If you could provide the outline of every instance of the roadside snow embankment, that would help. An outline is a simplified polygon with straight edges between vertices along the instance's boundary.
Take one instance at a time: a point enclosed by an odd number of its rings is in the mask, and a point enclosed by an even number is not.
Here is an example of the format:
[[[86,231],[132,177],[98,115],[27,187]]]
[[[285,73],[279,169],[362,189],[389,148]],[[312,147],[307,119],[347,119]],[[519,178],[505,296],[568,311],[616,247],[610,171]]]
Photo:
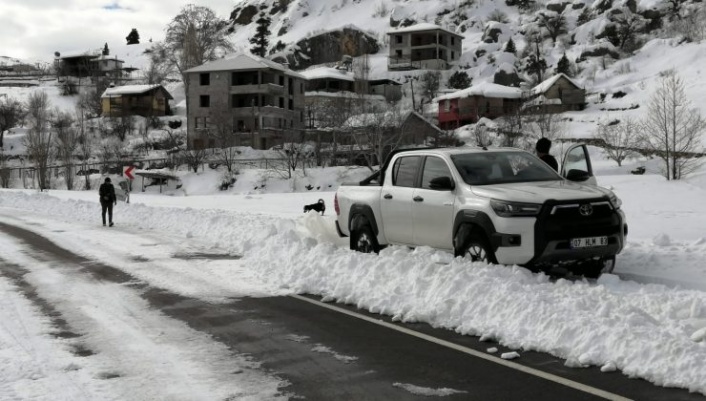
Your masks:
[[[389,247],[376,256],[356,253],[332,242],[329,227],[333,221],[311,214],[299,219],[278,218],[231,211],[161,208],[138,205],[121,205],[116,212],[122,225],[167,235],[204,241],[225,250],[242,254],[242,259],[234,262],[241,270],[245,267],[268,287],[282,292],[319,294],[326,300],[352,304],[375,313],[383,313],[405,322],[424,322],[466,334],[492,338],[520,353],[524,350],[547,352],[565,359],[568,367],[596,365],[608,372],[616,368],[629,376],[643,378],[659,385],[681,387],[706,394],[706,344],[703,333],[706,323],[706,292],[621,281],[617,276],[607,275],[595,283],[560,280],[552,283],[545,275],[531,273],[519,267],[504,267],[475,264],[429,248]],[[56,216],[74,224],[97,223],[96,203],[62,200],[46,195],[4,191],[0,197],[0,207]],[[71,242],[48,230],[44,235]],[[249,295],[234,291],[233,296]]]

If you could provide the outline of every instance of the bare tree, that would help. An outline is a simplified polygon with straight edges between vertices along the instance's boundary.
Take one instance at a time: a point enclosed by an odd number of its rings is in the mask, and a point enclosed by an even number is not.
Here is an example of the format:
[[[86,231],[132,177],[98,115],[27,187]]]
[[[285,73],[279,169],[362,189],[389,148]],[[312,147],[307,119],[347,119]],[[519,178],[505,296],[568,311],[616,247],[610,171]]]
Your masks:
[[[544,11],[539,13],[538,14],[538,24],[546,30],[553,43],[555,43],[559,35],[566,33],[566,29],[567,25],[566,18],[563,14],[552,11]]]
[[[427,103],[431,103],[431,102],[437,95],[439,90],[441,77],[441,73],[438,71],[426,71],[421,77],[421,86],[420,90]]]
[[[498,122],[498,132],[501,136],[501,146],[512,147],[516,147],[520,146],[520,141],[524,135],[523,126],[527,125],[526,121],[527,117],[522,111],[522,110],[519,106],[518,108],[502,117]]]
[[[216,154],[220,162],[226,167],[228,175],[233,175],[234,171],[233,167],[237,157],[240,152],[235,148],[235,138],[232,115],[225,108],[215,108],[211,114],[211,124],[209,128],[209,136],[215,139],[217,149]]]
[[[604,154],[611,160],[615,161],[620,167],[625,159],[635,155],[635,149],[639,142],[640,128],[638,123],[629,118],[616,124],[610,123],[599,123],[599,128],[594,138],[602,140],[605,144],[603,150]]]
[[[181,157],[184,161],[184,163],[196,173],[198,172],[198,168],[206,161],[208,157],[208,153],[206,149],[201,148],[197,149],[183,150],[181,153]]]
[[[351,132],[358,149],[360,149],[365,157],[367,166],[372,170],[374,166],[383,163],[387,154],[399,147],[400,144],[407,133],[401,129],[402,123],[402,118],[400,110],[398,106],[387,105],[389,106],[378,106],[371,109],[366,113],[362,113],[349,119],[346,129]]]
[[[135,123],[133,117],[128,113],[124,112],[118,117],[114,117],[110,118],[111,130],[112,134],[122,142],[124,142],[127,136],[133,132]]]
[[[530,137],[533,139],[547,138],[553,141],[564,134],[566,130],[566,126],[565,121],[561,120],[560,115],[553,113],[544,105],[540,105],[536,112],[526,118],[525,123],[525,127],[528,131]]]
[[[22,103],[15,99],[8,97],[0,97],[0,148],[4,147],[3,146],[4,135],[5,131],[18,125],[20,125],[24,118],[25,112],[25,108]]]
[[[74,186],[74,180],[73,164],[75,153],[78,147],[78,135],[76,130],[73,126],[74,120],[71,114],[57,110],[56,109],[51,125],[55,132],[55,138],[56,154],[58,158],[64,166],[65,182],[68,190],[72,190]]]
[[[667,179],[678,180],[693,172],[699,165],[698,160],[693,153],[700,149],[700,140],[706,125],[697,108],[693,108],[690,100],[686,97],[684,82],[674,71],[668,71],[661,77],[659,86],[651,98],[648,108],[648,113],[642,125],[644,134],[643,142],[646,147],[654,151],[656,155],[664,161],[664,174]]]
[[[625,7],[619,11],[622,11],[620,13],[612,14],[611,20],[616,24],[616,34],[618,41],[619,48],[627,50],[633,49],[636,40],[636,36],[639,31],[645,27],[644,19],[638,14],[631,12],[629,8]]]
[[[0,187],[5,188],[9,188],[10,184],[10,178],[11,170],[7,166],[7,160],[8,158],[4,152],[2,148],[0,148]]]
[[[40,190],[49,189],[49,164],[53,155],[52,152],[52,133],[49,126],[51,116],[50,107],[50,102],[45,91],[36,91],[29,96],[27,107],[27,118],[30,126],[30,130],[25,137],[24,142],[27,149],[28,156],[35,166],[37,171],[38,185]]]
[[[188,100],[189,86],[185,71],[217,58],[220,52],[233,51],[233,46],[227,36],[227,22],[216,16],[213,10],[207,7],[189,4],[182,8],[180,12],[168,25],[166,29],[166,36],[164,42],[156,45],[156,51],[165,56],[170,66],[176,69],[182,76]]]

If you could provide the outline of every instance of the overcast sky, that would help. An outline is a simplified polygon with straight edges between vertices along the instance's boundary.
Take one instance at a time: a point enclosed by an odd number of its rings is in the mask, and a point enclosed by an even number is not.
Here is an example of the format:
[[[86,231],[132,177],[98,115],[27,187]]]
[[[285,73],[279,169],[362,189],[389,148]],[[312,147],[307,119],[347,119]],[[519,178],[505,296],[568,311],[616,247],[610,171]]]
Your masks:
[[[191,3],[212,8],[219,17],[226,19],[240,0],[54,0],[0,0],[0,55],[30,61],[52,61],[56,51],[63,53],[79,52],[102,47],[106,43],[111,47],[126,44],[125,38],[134,27],[139,31],[141,43],[150,39],[162,40],[166,26],[179,12],[184,5]]]

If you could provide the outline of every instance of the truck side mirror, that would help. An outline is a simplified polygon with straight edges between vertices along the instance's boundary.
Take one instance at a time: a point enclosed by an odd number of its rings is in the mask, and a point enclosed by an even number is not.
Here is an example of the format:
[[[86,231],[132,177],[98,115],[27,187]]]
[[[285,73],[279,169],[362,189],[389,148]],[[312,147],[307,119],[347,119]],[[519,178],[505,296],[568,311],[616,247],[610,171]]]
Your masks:
[[[590,178],[590,174],[587,172],[582,170],[576,169],[572,169],[568,171],[566,175],[566,179],[572,181],[577,182],[581,182],[586,181]]]
[[[455,183],[450,177],[446,176],[437,177],[432,179],[429,184],[430,189],[442,191],[449,191],[455,189]]]

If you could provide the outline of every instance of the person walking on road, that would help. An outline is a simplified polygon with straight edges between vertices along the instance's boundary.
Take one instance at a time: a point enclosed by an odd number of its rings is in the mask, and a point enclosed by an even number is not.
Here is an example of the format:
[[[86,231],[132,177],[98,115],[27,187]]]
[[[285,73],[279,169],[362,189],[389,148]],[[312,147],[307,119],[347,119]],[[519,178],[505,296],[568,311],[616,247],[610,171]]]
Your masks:
[[[107,225],[106,224],[106,211],[108,212],[109,224],[110,228],[114,225],[112,219],[113,221],[113,206],[117,204],[117,199],[115,194],[115,190],[111,182],[111,180],[108,176],[103,184],[102,183],[99,189],[99,193],[100,201],[102,209],[102,218],[103,226]]]
[[[537,156],[556,171],[558,172],[558,163],[556,159],[551,155],[549,153],[551,146],[551,142],[548,138],[542,137],[537,141],[536,146],[536,150]]]

